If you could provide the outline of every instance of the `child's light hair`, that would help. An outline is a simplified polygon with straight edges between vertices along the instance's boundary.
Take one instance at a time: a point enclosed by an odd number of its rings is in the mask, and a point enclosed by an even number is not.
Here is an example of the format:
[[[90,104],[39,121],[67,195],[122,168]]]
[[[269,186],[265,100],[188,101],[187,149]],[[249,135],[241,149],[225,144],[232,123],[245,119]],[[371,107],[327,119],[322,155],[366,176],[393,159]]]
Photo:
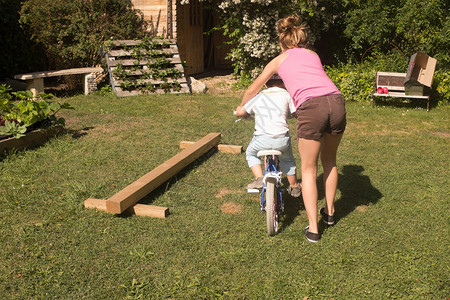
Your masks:
[[[297,48],[305,48],[307,45],[307,35],[306,26],[302,24],[298,24],[300,19],[298,16],[292,15],[279,20],[277,23],[277,29],[279,36],[279,44],[283,51],[288,49]]]

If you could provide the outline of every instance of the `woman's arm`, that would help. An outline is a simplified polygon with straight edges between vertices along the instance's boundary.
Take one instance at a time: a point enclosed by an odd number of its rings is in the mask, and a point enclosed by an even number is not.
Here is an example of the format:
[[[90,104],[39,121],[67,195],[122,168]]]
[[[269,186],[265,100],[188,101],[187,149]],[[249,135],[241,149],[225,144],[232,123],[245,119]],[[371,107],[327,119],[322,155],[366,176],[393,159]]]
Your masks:
[[[278,67],[283,60],[287,57],[287,53],[282,53],[267,64],[263,71],[247,89],[243,96],[240,107],[244,105],[259,93],[261,89],[264,85],[271,77],[273,75],[277,73]]]

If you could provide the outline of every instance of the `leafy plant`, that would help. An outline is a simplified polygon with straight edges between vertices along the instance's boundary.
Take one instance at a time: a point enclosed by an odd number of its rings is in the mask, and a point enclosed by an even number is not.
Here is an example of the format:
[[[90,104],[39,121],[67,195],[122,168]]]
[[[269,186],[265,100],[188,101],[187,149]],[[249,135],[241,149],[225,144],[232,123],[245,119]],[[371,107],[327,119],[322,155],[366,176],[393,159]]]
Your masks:
[[[18,122],[6,120],[4,122],[4,126],[0,126],[0,135],[4,135],[7,136],[11,135],[15,138],[19,138],[25,135],[24,133],[27,131],[27,127],[24,125],[20,125]]]
[[[0,96],[1,112],[0,119],[4,119],[4,124],[0,128],[3,135],[12,135],[15,137],[19,137],[25,133],[27,129],[39,123],[42,126],[61,125],[65,125],[65,118],[59,118],[55,115],[62,109],[73,109],[69,103],[65,103],[61,104],[54,100],[54,96],[51,94],[40,94],[38,98],[34,98],[30,91],[11,92],[10,88],[6,86],[0,86]]]
[[[433,84],[431,92],[431,98],[432,100],[437,102],[438,105],[446,105],[450,104],[450,72],[444,72],[439,70],[435,73],[434,77]]]
[[[425,8],[422,2],[414,0],[372,0],[350,1],[323,0],[311,1],[306,0],[286,1],[224,0],[219,0],[215,6],[220,14],[220,25],[213,29],[227,36],[231,50],[226,57],[232,61],[235,75],[239,75],[244,81],[249,77],[254,79],[262,70],[263,66],[280,52],[276,30],[276,21],[290,14],[300,15],[301,22],[307,25],[310,47],[318,53],[324,64],[333,65],[339,62],[358,62],[364,54],[374,46],[378,47],[381,53],[387,54],[401,50],[407,57],[420,50],[437,59],[441,67],[447,71],[450,67],[450,56],[449,52],[450,42],[448,12],[450,8],[449,1],[439,0],[428,1]],[[190,0],[183,0],[184,4]]]
[[[105,85],[101,86],[99,90],[95,92],[103,96],[107,96],[111,94],[113,91],[111,85],[107,84],[103,84]]]
[[[371,101],[371,96],[374,90],[374,86],[376,71],[370,69],[366,69],[362,70],[357,67],[353,65],[340,65],[340,67],[334,68],[326,68],[327,73],[330,78],[336,85],[345,98],[350,101],[365,102]]]
[[[123,63],[118,63],[112,72],[118,79],[125,79],[128,73],[127,72],[124,68],[122,64]]]
[[[0,115],[10,111],[13,105],[11,101],[12,97],[11,93],[11,88],[8,86],[4,84],[1,84],[0,87]]]

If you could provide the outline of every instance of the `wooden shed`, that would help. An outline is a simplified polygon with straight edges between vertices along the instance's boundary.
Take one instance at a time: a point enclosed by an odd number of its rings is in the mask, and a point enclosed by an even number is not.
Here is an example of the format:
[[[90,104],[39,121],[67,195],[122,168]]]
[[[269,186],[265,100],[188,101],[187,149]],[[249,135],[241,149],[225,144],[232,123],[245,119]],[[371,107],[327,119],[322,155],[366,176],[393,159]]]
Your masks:
[[[179,0],[131,0],[135,8],[143,12],[144,18],[152,23],[150,29],[159,36],[176,39],[181,58],[181,60],[186,62],[185,70],[185,74],[189,75],[202,73],[216,69],[231,69],[231,61],[225,59],[230,47],[222,47],[225,37],[219,32],[215,32],[211,34],[205,34],[218,24],[219,20],[218,14],[211,9],[211,4],[208,6],[197,0],[189,0],[189,4],[181,4]]]

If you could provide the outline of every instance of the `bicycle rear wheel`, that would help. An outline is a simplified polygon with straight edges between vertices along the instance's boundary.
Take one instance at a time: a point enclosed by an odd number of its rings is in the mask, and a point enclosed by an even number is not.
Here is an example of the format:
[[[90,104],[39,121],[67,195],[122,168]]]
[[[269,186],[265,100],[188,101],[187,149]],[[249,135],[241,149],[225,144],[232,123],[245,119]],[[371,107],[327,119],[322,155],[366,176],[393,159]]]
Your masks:
[[[269,236],[272,236],[278,233],[278,219],[277,206],[276,208],[277,202],[277,198],[276,179],[272,178],[269,178],[266,183],[266,190],[265,195],[266,201],[265,206],[267,225],[267,231]]]

